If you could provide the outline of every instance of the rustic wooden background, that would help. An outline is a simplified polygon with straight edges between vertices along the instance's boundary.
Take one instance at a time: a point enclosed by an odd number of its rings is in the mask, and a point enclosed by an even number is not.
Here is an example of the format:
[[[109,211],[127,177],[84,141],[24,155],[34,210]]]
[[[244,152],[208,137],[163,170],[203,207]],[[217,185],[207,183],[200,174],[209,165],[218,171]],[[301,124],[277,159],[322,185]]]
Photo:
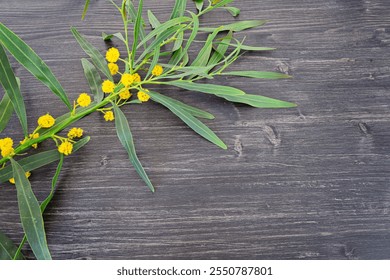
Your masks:
[[[79,123],[92,138],[89,145],[66,161],[57,193],[45,216],[48,241],[54,259],[390,259],[390,172],[390,2],[386,0],[261,0],[237,0],[235,5],[243,10],[239,19],[270,19],[265,27],[246,32],[246,44],[278,47],[277,51],[266,53],[249,52],[235,65],[234,69],[279,71],[293,75],[294,79],[286,81],[259,81],[242,78],[218,79],[219,83],[238,87],[250,93],[257,93],[298,103],[299,108],[286,110],[263,110],[231,104],[204,94],[194,94],[171,88],[159,90],[210,111],[216,115],[217,119],[206,123],[229,144],[229,151],[222,151],[196,135],[166,109],[152,103],[142,106],[134,106],[125,110],[132,126],[139,155],[158,191],[152,195],[131,166],[117,138],[113,124],[104,122],[97,113]],[[39,1],[18,0],[10,1],[0,0],[0,20],[21,36],[47,63],[73,98],[88,89],[79,59],[85,56],[71,35],[68,27],[75,26],[102,51],[108,47],[101,41],[100,33],[120,30],[121,24],[107,0],[93,1],[86,20],[82,22],[80,17],[84,1],[43,0]],[[14,69],[21,78],[31,129],[38,115],[48,112],[58,116],[66,111],[58,99],[13,60]],[[23,236],[18,215],[15,189],[6,183],[0,187],[0,229],[18,243]],[[34,190],[41,200],[48,192],[55,165],[34,172],[31,178]],[[147,0],[145,5],[161,19],[167,19],[174,1]],[[223,24],[231,17],[226,12],[217,12],[203,19],[205,23]],[[22,136],[16,117],[3,135]],[[33,257],[27,245],[23,253]]]

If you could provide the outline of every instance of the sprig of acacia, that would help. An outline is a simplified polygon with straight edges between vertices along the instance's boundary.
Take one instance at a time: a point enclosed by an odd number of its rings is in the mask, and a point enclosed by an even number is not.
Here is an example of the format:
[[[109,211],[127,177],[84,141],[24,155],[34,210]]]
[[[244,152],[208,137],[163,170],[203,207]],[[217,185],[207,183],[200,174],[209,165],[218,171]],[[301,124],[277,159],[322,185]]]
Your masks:
[[[208,82],[218,76],[238,76],[261,79],[281,79],[290,77],[280,73],[257,71],[228,71],[229,66],[237,60],[244,51],[270,51],[274,48],[247,46],[243,41],[235,38],[234,33],[266,24],[263,20],[236,21],[222,26],[212,27],[205,27],[200,24],[200,17],[214,10],[225,10],[236,17],[241,11],[230,5],[234,0],[194,1],[198,12],[187,11],[188,0],[176,0],[169,20],[162,22],[149,9],[147,13],[150,29],[144,17],[143,0],[139,0],[136,8],[132,0],[124,0],[119,4],[110,0],[123,22],[124,31],[113,34],[103,34],[103,41],[116,40],[124,45],[126,52],[121,54],[117,48],[109,48],[104,56],[72,26],[71,31],[78,42],[89,58],[81,60],[85,76],[90,87],[89,93],[81,93],[75,101],[71,102],[60,83],[49,68],[35,52],[18,36],[0,22],[0,80],[5,92],[0,104],[0,132],[4,131],[14,111],[19,119],[24,136],[19,142],[6,136],[0,139],[1,158],[0,163],[0,183],[9,184],[6,182],[15,183],[22,226],[25,234],[18,247],[4,234],[0,232],[0,259],[24,259],[21,250],[27,241],[37,259],[51,259],[51,255],[47,244],[42,214],[53,197],[64,160],[67,155],[74,153],[88,143],[90,137],[83,137],[83,128],[73,126],[79,120],[95,112],[101,113],[106,121],[114,121],[119,140],[124,147],[134,168],[152,192],[156,191],[137,156],[129,124],[122,110],[124,106],[132,106],[146,103],[150,100],[160,104],[168,109],[202,137],[223,149],[227,149],[226,144],[209,128],[200,119],[215,119],[212,114],[152,90],[155,85],[173,86],[190,91],[211,94],[232,102],[241,103],[260,108],[295,108],[295,104],[245,92],[240,89]],[[11,55],[34,76],[50,89],[65,105],[69,110],[65,115],[54,117],[50,114],[43,114],[37,121],[37,126],[29,133],[25,106],[21,92],[21,82],[15,75],[11,67],[6,51]],[[35,196],[28,178],[33,170],[58,161],[57,169],[53,177],[50,193],[40,204]],[[207,39],[195,57],[190,60],[189,50],[200,33],[208,33]],[[30,150],[46,140],[53,140],[57,148],[29,155]],[[86,15],[90,1],[86,0],[82,18]]]

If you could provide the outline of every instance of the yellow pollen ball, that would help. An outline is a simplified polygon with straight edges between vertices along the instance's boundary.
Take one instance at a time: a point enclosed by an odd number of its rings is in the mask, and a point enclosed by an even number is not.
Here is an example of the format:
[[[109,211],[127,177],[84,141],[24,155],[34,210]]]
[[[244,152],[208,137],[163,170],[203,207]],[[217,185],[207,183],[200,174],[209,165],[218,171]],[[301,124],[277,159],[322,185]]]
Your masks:
[[[128,90],[121,92],[119,95],[120,99],[125,100],[129,99],[131,96],[132,95],[129,90]]]
[[[82,137],[83,133],[83,129],[79,128],[72,128],[68,133],[67,135],[69,139],[80,138]]]
[[[7,138],[0,139],[0,149],[3,149],[3,147],[12,147],[13,145],[13,140],[11,138],[7,137]]]
[[[104,118],[107,122],[110,121],[114,121],[115,118],[113,113],[112,111],[108,111],[104,113]]]
[[[68,141],[65,141],[61,143],[58,148],[58,151],[66,156],[71,154],[73,149],[73,144]]]
[[[43,128],[48,128],[52,127],[55,123],[55,120],[49,113],[38,118],[38,125]]]
[[[163,72],[163,67],[161,65],[157,65],[153,68],[152,73],[154,76],[160,76]]]
[[[135,83],[140,83],[141,82],[141,78],[139,74],[138,73],[134,73],[136,74],[133,74],[133,79]]]
[[[110,71],[111,75],[116,75],[118,73],[119,69],[118,65],[114,63],[108,63],[108,67]]]
[[[84,93],[80,94],[77,100],[77,104],[82,107],[86,107],[90,105],[91,103],[91,98],[87,93]]]
[[[109,49],[106,53],[106,60],[111,63],[113,63],[117,62],[120,56],[120,54],[119,50],[113,47]]]
[[[26,179],[27,177],[28,179],[31,175],[31,172],[27,171],[29,172],[25,172]],[[16,179],[12,178],[10,180],[9,178],[9,182],[12,184],[15,184],[15,180]]]
[[[133,75],[126,73],[122,75],[121,80],[122,84],[126,87],[130,86],[134,81]]]
[[[138,99],[142,102],[147,102],[150,98],[150,96],[146,93],[142,91],[139,91],[137,95]]]
[[[4,158],[9,156],[13,154],[14,152],[14,150],[12,146],[4,146],[3,148],[2,146],[1,153],[2,157],[4,157]]]
[[[102,91],[105,93],[112,93],[114,91],[115,85],[112,81],[108,80],[105,80],[102,84]]]

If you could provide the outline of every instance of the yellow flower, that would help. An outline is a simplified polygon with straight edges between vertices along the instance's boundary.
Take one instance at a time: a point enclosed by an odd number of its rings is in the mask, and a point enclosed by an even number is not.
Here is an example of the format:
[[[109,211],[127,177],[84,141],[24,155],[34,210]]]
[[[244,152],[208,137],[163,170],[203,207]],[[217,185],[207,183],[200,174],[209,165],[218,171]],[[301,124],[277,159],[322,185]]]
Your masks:
[[[117,62],[120,56],[119,50],[113,47],[109,49],[106,53],[106,58],[108,62],[113,63]]]
[[[40,134],[38,133],[33,133],[35,134],[31,134],[29,135],[30,139],[35,139],[39,138]],[[37,149],[38,145],[37,143],[35,144],[34,144],[31,146],[35,149]]]
[[[163,67],[161,65],[157,65],[153,68],[152,73],[154,76],[160,76],[163,72]]]
[[[113,113],[112,111],[108,111],[104,113],[104,118],[107,122],[110,121],[114,121],[115,118]]]
[[[60,144],[58,148],[58,151],[63,154],[66,155],[66,156],[71,154],[73,149],[73,144],[66,140]]]
[[[122,92],[119,94],[120,99],[125,100],[129,99],[131,96],[132,95],[129,90],[126,90]]]
[[[116,75],[118,73],[119,69],[118,65],[114,63],[108,63],[108,67],[110,71],[111,75]]]
[[[80,138],[82,137],[83,133],[83,129],[79,128],[72,128],[68,133],[67,135],[69,139]]]
[[[102,91],[105,93],[112,93],[114,91],[115,85],[112,81],[108,80],[105,80],[102,84]]]
[[[4,158],[9,156],[12,155],[13,155],[14,151],[13,147],[11,146],[3,146],[1,149],[1,154],[3,158],[4,156]]]
[[[122,75],[121,80],[122,84],[126,87],[130,86],[134,81],[134,79],[133,75],[126,73]]]
[[[139,91],[137,95],[138,99],[142,102],[147,102],[150,98],[150,97],[147,93],[143,91]]]
[[[141,78],[139,74],[138,73],[134,73],[136,74],[133,74],[133,81],[136,83],[140,83],[141,82]]]
[[[40,117],[39,117],[38,121],[38,125],[43,128],[48,128],[52,127],[55,123],[55,119],[49,114],[47,114]]]
[[[31,175],[31,172],[27,171],[29,172],[25,172],[25,175],[28,179]],[[16,179],[12,178],[10,180],[9,178],[9,182],[12,184],[15,184],[15,180]]]
[[[82,107],[86,107],[90,105],[91,103],[91,97],[86,93],[81,93],[78,98],[77,101],[78,105],[80,105]]]
[[[13,140],[11,138],[7,137],[7,138],[0,139],[0,149],[3,149],[3,147],[12,147],[13,145]]]

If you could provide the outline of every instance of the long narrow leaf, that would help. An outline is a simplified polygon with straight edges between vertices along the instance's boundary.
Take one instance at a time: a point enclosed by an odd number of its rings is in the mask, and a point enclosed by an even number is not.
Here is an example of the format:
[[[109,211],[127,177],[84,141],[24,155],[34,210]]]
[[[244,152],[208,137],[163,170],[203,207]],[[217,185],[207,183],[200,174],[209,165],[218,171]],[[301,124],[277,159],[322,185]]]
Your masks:
[[[146,79],[150,76],[154,68],[157,64],[160,56],[160,46],[157,46],[155,50],[153,55],[153,59],[148,70],[147,74],[145,78]]]
[[[210,119],[211,120],[216,118],[211,114],[205,111],[195,107],[186,104],[173,98],[160,94],[156,92],[151,93],[157,95],[160,99],[165,101],[167,105],[168,104],[171,104],[172,106],[176,106],[191,114],[192,116],[206,119]]]
[[[9,239],[6,235],[1,232],[0,233],[0,260],[12,260],[14,257],[17,250],[17,248],[14,244],[11,239]],[[23,259],[23,257],[21,254],[19,259]]]
[[[230,32],[222,39],[221,44],[219,44],[217,48],[211,57],[208,63],[208,65],[216,64],[220,62],[223,58],[229,47],[229,43],[231,42],[233,35],[232,31],[228,31]]]
[[[162,98],[160,94],[151,91],[148,93],[154,101],[161,104],[169,109],[173,113],[177,116],[192,129],[197,133],[206,139],[219,147],[223,149],[227,149],[226,145],[213,131],[187,111],[182,109],[181,107],[176,105],[176,104],[169,101],[165,98]]]
[[[215,95],[232,96],[245,95],[245,92],[236,88],[226,86],[211,84],[201,84],[188,81],[173,81],[171,82],[166,82],[166,84],[172,85],[181,88],[186,89],[192,91],[196,91]]]
[[[218,27],[219,29],[220,27],[220,31],[230,31],[237,32],[252,28],[257,27],[264,25],[267,21],[263,20],[250,20],[246,21],[242,21],[229,24]],[[209,32],[214,32],[214,31],[216,28],[200,28],[200,31]]]
[[[291,78],[291,76],[285,74],[274,72],[251,71],[250,71],[233,71],[229,72],[225,72],[221,73],[221,75],[234,76],[238,76],[251,78],[262,79],[272,79],[270,80],[282,79]]]
[[[39,204],[31,188],[31,185],[27,178],[23,169],[15,160],[11,159],[11,161],[17,194],[20,215],[23,228],[31,248],[38,260],[51,260],[50,252],[47,244],[46,237],[42,215]]]
[[[129,156],[130,161],[139,175],[144,181],[152,192],[156,192],[151,182],[137,156],[133,140],[133,138],[128,121],[123,113],[115,103],[113,103],[114,112],[115,116],[115,123],[118,137],[121,143],[126,150]]]
[[[112,76],[108,68],[107,63],[105,59],[101,53],[94,47],[78,32],[76,28],[72,27],[71,31],[77,41],[81,47],[85,52],[92,60],[94,64],[108,79],[113,80]]]
[[[85,17],[88,10],[89,5],[90,1],[91,0],[86,0],[83,11],[81,19],[84,20]]]
[[[5,129],[14,111],[11,100],[9,98],[6,92],[5,92],[3,97],[1,101],[0,102],[0,133]]]
[[[144,27],[140,26],[142,25],[142,18],[143,4],[143,0],[139,0],[138,10],[135,23],[134,32],[133,43],[131,57],[132,65],[134,65],[135,57],[137,48],[138,38],[139,40],[140,29]]]
[[[43,152],[24,158],[18,161],[18,162],[23,168],[26,172],[34,170],[59,160],[61,156],[57,149],[47,151]],[[0,170],[0,183],[5,182],[12,178],[13,178],[12,167],[9,165],[4,168]],[[74,144],[73,153],[74,153],[89,142],[90,137],[85,137]]]
[[[149,22],[152,28],[154,29],[161,25],[161,23],[153,13],[151,10],[148,10],[148,16]]]
[[[0,45],[0,82],[12,103],[15,111],[20,121],[24,135],[27,136],[28,132],[27,121],[26,110],[22,95],[15,76],[12,69],[7,56],[1,44]]]
[[[257,108],[292,108],[297,106],[296,104],[279,100],[270,98],[269,97],[261,96],[250,94],[246,94],[242,96],[228,96],[224,95],[224,96],[220,95],[219,97],[223,98],[229,101],[233,102],[246,104]]]
[[[211,53],[212,49],[213,40],[214,40],[220,30],[221,29],[216,29],[213,33],[209,35],[203,48],[200,50],[198,55],[191,65],[192,66],[206,66],[210,58]]]
[[[132,22],[136,22],[138,18],[137,17],[137,12],[132,1],[133,0],[127,0],[126,10],[129,15]],[[139,30],[139,37],[142,41],[144,39],[146,35],[144,30],[145,22],[143,18],[141,13],[141,27]]]
[[[178,18],[183,16],[186,9],[187,4],[187,0],[176,0],[175,3],[175,5],[172,11],[172,13],[170,19]]]
[[[30,72],[39,80],[44,84],[65,103],[71,111],[72,107],[66,94],[59,82],[48,67],[40,57],[22,40],[14,33],[4,25],[0,22],[0,41],[9,52]]]
[[[101,102],[103,100],[104,96],[101,86],[102,84],[102,80],[95,66],[86,59],[82,58],[84,59],[81,59],[82,64],[86,78],[91,90],[91,92],[94,96],[94,100],[97,102]]]

